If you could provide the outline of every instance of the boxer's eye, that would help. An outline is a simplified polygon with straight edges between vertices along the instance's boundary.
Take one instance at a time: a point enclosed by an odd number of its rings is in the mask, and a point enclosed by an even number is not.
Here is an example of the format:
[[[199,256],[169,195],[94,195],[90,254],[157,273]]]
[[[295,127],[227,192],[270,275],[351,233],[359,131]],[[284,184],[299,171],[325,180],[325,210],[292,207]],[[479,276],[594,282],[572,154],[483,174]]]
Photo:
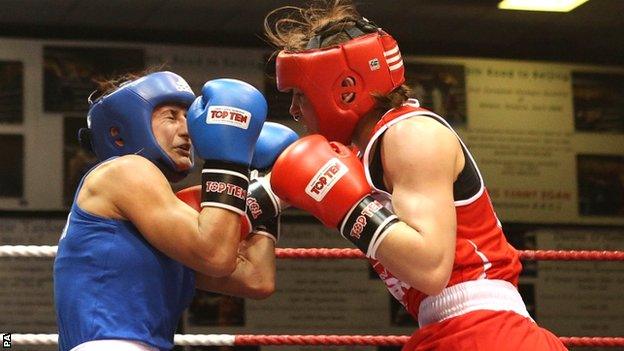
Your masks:
[[[164,110],[162,115],[165,119],[169,119],[174,120],[176,118],[173,110],[166,110],[165,112]]]

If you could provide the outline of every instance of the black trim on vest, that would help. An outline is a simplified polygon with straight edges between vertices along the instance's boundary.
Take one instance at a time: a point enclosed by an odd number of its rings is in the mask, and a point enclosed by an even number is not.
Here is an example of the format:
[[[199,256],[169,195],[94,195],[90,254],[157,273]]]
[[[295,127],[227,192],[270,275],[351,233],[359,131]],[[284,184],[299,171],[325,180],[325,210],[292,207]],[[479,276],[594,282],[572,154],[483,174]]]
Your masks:
[[[469,199],[476,195],[481,190],[481,181],[476,167],[463,144],[460,143],[465,160],[464,167],[453,184],[453,191],[454,201],[460,201]],[[376,188],[385,192],[389,192],[385,186],[383,180],[383,166],[381,160],[381,142],[383,137],[383,133],[378,139],[377,143],[374,147],[371,160],[369,165],[369,169],[371,180]],[[435,118],[427,115],[421,116],[431,118],[447,128],[449,127]]]

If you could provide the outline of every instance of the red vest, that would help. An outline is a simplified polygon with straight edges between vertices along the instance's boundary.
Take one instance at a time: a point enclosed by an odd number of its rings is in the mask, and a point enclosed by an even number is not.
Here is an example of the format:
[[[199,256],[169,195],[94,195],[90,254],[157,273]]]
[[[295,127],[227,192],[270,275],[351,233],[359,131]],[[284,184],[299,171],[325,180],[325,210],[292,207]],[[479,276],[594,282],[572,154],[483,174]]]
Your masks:
[[[517,286],[521,266],[517,252],[506,240],[500,223],[496,215],[482,178],[479,173],[481,185],[479,191],[470,198],[455,202],[457,224],[455,256],[450,279],[447,287],[463,282],[480,279],[495,279],[506,280]],[[446,126],[457,135],[451,127],[444,119],[430,111],[419,107],[416,102],[411,100],[400,108],[393,109],[384,115],[374,128],[373,135],[364,152],[362,159],[370,185],[377,190],[370,176],[369,165],[374,144],[379,138],[390,126],[407,118],[433,118]],[[417,318],[420,303],[427,295],[398,280],[376,260],[371,260],[372,265],[394,297],[405,306],[409,313]],[[466,162],[475,162],[458,135],[461,145],[465,148]]]

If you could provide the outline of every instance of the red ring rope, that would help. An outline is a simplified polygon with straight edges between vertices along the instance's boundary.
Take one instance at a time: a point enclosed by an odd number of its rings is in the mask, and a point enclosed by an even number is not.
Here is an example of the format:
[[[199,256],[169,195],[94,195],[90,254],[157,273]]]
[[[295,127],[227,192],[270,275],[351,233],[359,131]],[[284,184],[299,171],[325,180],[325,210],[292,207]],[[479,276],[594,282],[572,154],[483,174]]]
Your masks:
[[[518,250],[521,259],[526,260],[552,260],[575,261],[624,261],[624,251],[593,251],[585,250],[579,251],[565,250]],[[357,249],[323,248],[276,248],[276,257],[284,259],[358,259],[365,258],[364,254]]]

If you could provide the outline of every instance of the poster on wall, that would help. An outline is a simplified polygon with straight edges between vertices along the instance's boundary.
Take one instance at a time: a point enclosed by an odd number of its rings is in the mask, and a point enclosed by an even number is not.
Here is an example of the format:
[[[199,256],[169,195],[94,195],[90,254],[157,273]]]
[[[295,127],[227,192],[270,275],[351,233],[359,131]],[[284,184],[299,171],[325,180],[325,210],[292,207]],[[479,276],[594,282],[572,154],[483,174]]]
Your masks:
[[[24,193],[24,168],[23,164],[24,156],[24,139],[22,135],[14,134],[0,134],[0,145],[2,145],[2,152],[0,152],[0,163],[3,167],[0,167],[0,197],[23,197]]]
[[[525,259],[521,261],[523,268],[520,277],[518,288],[529,313],[538,324],[560,336],[619,336],[624,324],[624,318],[617,312],[622,310],[621,289],[624,278],[624,268],[619,262],[611,261],[536,260]],[[512,246],[519,250],[622,250],[624,246],[624,229],[620,227],[600,226],[570,226],[524,223],[503,224],[505,235]]]
[[[46,112],[86,112],[88,108],[87,98],[98,87],[94,80],[107,80],[129,72],[139,72],[144,69],[144,49],[138,49],[62,46],[44,46],[44,108]]]
[[[624,280],[624,267],[621,262],[609,261],[539,261],[535,300],[537,307],[537,322],[559,335],[608,336],[619,337],[624,329],[624,316],[620,313],[624,308],[624,301],[621,297],[622,287]],[[560,228],[554,227],[537,227],[533,230],[539,249],[556,250],[624,250],[624,232],[622,228],[592,227]]]
[[[621,84],[622,69],[590,68],[564,64],[481,59],[432,59],[408,59],[408,72],[417,70],[427,84],[416,84],[415,92],[425,91],[422,98],[425,108],[434,109],[432,94],[426,90],[436,81],[452,81],[440,78],[440,72],[454,72],[453,77],[460,75],[459,66],[465,71],[466,117],[454,126],[475,157],[500,219],[504,222],[606,224],[624,224],[624,218],[614,209],[622,207],[619,200],[610,199],[610,209],[595,210],[598,195],[587,193],[587,182],[605,181],[583,171],[598,164],[583,155],[605,155],[613,157],[600,168],[609,174],[609,184],[604,186],[617,194],[622,185],[618,177],[621,161],[617,156],[624,156],[624,135],[621,130],[623,103]],[[587,208],[589,202],[593,202],[593,210]],[[446,106],[442,111],[449,112]]]
[[[578,132],[599,133],[616,133],[620,134],[624,133],[624,74],[608,73],[584,72],[573,71],[572,76],[575,130]]]
[[[462,126],[466,124],[466,96],[465,73],[464,66],[460,64],[439,64],[417,63],[405,63],[406,75],[406,83],[412,90],[413,97],[417,99],[422,107],[426,108],[441,116],[454,127]]]
[[[466,62],[469,122],[466,129],[460,132],[476,160],[489,190],[498,214],[502,221],[535,221],[548,222],[555,218],[577,218],[575,196],[576,192],[574,154],[571,137],[573,132],[570,75],[569,69],[563,66],[511,61],[475,60]]]
[[[230,78],[242,80],[252,85],[262,92],[263,88],[263,80],[264,72],[263,51],[257,50],[228,48],[163,46],[145,46],[145,62],[148,67],[163,67],[163,69],[172,71],[183,77],[190,85],[196,95],[200,94],[203,84],[208,80],[220,78]]]
[[[8,61],[0,61],[0,124],[18,124],[23,122],[23,66],[22,62]]]
[[[620,155],[600,155],[578,154],[577,159],[578,195],[579,207],[579,215],[584,216],[599,216],[624,217],[624,156]]]

